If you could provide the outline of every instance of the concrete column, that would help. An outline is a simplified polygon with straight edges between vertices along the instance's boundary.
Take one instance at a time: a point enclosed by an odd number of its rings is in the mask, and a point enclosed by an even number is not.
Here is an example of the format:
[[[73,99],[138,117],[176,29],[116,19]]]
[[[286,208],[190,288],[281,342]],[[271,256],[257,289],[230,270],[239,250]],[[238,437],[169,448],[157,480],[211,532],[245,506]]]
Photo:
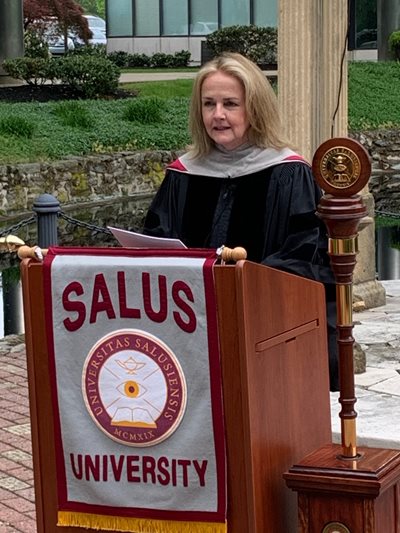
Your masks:
[[[328,2],[322,0],[321,21],[322,30],[320,60],[320,101],[316,113],[320,123],[318,144],[332,137],[347,136],[348,110],[348,79],[347,46],[348,11],[348,0],[332,0]],[[315,145],[314,150],[319,147]]]
[[[24,56],[24,41],[23,18],[23,0],[0,0],[0,84],[9,83],[12,79],[9,78],[2,67],[2,60]]]
[[[278,66],[279,70],[278,95],[282,116],[289,139],[302,154],[310,161],[318,146],[324,141],[333,136],[347,136],[347,61],[342,59],[346,51],[347,13],[347,0],[331,0],[327,2],[323,0],[280,0],[279,8],[278,53]]]
[[[348,95],[347,72],[347,43],[346,39],[348,20],[348,0],[279,0],[278,51],[278,96],[281,114],[289,140],[300,153],[310,161],[319,145],[329,138],[347,136]],[[354,298],[369,307],[383,305],[385,301],[384,287],[375,280],[375,242],[373,218],[374,212],[373,198],[366,187],[362,194],[363,199],[367,206],[371,222],[360,232],[359,243],[360,252],[354,275]]]
[[[399,0],[377,0],[377,24],[378,32],[377,36],[378,56],[378,60],[384,61],[393,59],[392,55],[389,50],[388,41],[390,34],[394,31],[400,30],[400,4]]]

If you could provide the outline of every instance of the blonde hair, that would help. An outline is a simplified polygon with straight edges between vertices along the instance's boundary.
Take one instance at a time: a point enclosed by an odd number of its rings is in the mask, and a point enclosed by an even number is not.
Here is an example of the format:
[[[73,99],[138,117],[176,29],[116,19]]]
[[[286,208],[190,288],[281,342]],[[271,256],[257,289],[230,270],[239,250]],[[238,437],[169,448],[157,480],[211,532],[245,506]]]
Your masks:
[[[199,70],[194,82],[191,98],[189,114],[189,125],[192,142],[190,149],[191,156],[195,158],[205,156],[210,152],[214,145],[214,141],[208,136],[203,123],[202,114],[202,101],[201,94],[203,81],[211,74],[221,72],[235,77],[243,85],[245,96],[245,109],[250,125],[248,139],[250,143],[262,148],[272,147],[279,149],[288,146],[288,142],[283,136],[276,95],[265,75],[257,65],[240,54],[227,52],[208,62]]]

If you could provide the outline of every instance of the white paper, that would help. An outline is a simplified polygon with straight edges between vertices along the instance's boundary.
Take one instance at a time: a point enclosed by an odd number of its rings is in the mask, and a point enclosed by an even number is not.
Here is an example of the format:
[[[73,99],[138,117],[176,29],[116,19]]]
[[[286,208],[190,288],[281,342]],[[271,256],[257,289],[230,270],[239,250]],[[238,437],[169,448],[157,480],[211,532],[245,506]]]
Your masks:
[[[164,238],[149,236],[134,232],[113,227],[107,226],[117,240],[123,247],[136,248],[148,248],[171,249],[187,249],[183,242],[178,239],[168,238]]]

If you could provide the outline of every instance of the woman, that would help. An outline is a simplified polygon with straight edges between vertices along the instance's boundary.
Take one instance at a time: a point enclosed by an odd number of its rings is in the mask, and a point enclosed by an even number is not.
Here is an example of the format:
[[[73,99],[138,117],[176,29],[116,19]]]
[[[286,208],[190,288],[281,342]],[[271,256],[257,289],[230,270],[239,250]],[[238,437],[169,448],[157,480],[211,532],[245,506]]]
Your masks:
[[[222,245],[244,247],[250,260],[323,282],[327,295],[331,390],[338,390],[335,287],[327,253],[326,229],[315,214],[322,193],[313,178],[310,166],[303,158],[290,149],[282,131],[276,96],[266,77],[254,63],[239,54],[226,53],[202,66],[195,80],[192,94],[189,119],[192,142],[188,152],[168,166],[165,177],[148,211],[145,222],[144,233],[155,236],[179,238],[189,247],[217,248]]]

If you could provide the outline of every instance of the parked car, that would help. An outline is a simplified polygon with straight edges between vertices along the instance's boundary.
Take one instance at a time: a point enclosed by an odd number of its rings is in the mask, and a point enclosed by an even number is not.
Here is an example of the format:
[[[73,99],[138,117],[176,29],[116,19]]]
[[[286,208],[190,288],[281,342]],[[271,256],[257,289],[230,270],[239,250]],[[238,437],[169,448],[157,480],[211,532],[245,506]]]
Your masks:
[[[89,28],[92,33],[92,37],[89,39],[88,44],[91,45],[106,45],[107,43],[107,39],[105,35],[100,29],[96,28]],[[81,47],[85,45],[84,41],[74,34],[72,37],[74,42],[75,47]]]
[[[48,44],[50,53],[54,56],[64,55],[65,50],[64,38],[51,18],[49,17],[45,30],[42,29],[44,41]],[[84,15],[88,22],[89,29],[92,33],[92,37],[89,40],[89,44],[94,45],[106,45],[107,41],[106,36],[106,23],[102,18],[92,15]],[[73,32],[69,32],[67,39],[67,51],[74,50],[74,49],[85,45],[84,41]],[[43,22],[40,22],[39,26],[43,26]]]
[[[65,53],[65,44],[64,37],[56,33],[51,30],[47,30],[44,34],[44,38],[49,48],[49,52],[53,55],[57,56],[61,55]],[[75,46],[74,40],[72,36],[67,36],[67,51],[74,50]]]
[[[59,35],[53,34],[47,34],[45,38],[47,43],[49,47],[49,52],[54,56],[63,55],[65,52],[64,37]],[[107,40],[105,34],[101,30],[97,29],[91,29],[92,35],[88,42],[89,45],[107,45]],[[71,32],[67,39],[67,51],[73,50],[77,48],[85,46],[85,42],[75,34]]]
[[[83,16],[87,19],[89,28],[92,32],[100,30],[105,36],[106,34],[106,24],[105,20],[97,16],[91,15],[85,15]]]
[[[105,35],[101,29],[97,28],[90,28],[90,29],[92,33],[92,37],[93,38],[89,39],[89,44],[94,45],[100,45],[98,44],[106,45],[107,43],[107,39]]]

